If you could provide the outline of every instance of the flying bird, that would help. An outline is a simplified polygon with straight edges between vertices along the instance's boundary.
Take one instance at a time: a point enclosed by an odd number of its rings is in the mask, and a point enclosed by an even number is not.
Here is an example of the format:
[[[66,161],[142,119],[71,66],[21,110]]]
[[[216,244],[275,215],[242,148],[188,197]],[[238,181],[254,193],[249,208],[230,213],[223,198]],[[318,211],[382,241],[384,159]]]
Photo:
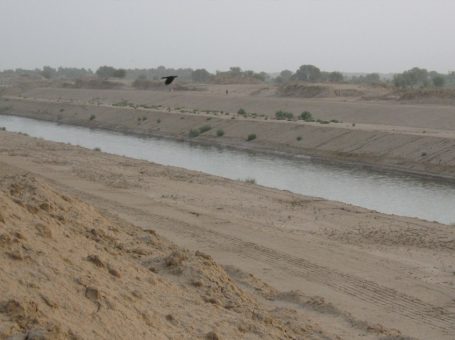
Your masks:
[[[166,85],[167,85],[171,84],[174,80],[174,79],[178,77],[179,76],[167,76],[160,78],[162,79],[166,79],[165,84]]]

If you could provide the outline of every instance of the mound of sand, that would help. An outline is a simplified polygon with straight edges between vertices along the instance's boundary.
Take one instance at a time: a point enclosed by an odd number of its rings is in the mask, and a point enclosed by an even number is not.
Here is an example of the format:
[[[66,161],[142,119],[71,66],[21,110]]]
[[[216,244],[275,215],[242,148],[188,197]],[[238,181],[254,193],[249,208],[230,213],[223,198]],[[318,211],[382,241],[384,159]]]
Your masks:
[[[251,295],[241,290],[211,257],[198,251],[194,253],[179,248],[161,238],[153,230],[144,230],[102,213],[77,199],[60,194],[42,181],[1,164],[0,169],[0,338],[29,339],[103,339],[126,338],[132,339],[189,338],[217,339],[222,338],[299,338],[310,334],[317,335],[311,326],[281,320],[268,311]]]
[[[400,101],[407,101],[424,104],[429,103],[434,103],[455,104],[455,89],[440,89],[430,88],[428,89],[417,89],[401,90],[396,92],[398,97]]]

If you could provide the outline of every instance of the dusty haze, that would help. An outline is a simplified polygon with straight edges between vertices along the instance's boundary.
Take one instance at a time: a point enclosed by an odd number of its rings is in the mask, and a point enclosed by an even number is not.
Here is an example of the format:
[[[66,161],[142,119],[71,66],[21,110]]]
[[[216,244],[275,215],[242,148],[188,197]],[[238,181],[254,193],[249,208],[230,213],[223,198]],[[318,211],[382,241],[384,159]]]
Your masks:
[[[161,64],[171,67],[204,67],[211,71],[238,65],[245,69],[272,71],[287,69],[294,70],[303,64],[315,64],[323,69],[357,72],[397,72],[415,66],[446,72],[454,70],[455,45],[451,44],[451,35],[455,30],[453,18],[455,2],[447,0],[403,0],[397,1],[325,0],[321,1],[307,0],[247,0],[193,0],[189,1],[119,0],[65,0],[1,0],[0,5],[0,38],[2,42],[0,69],[40,67],[44,65],[84,67],[94,68],[104,64],[127,68],[156,66]]]

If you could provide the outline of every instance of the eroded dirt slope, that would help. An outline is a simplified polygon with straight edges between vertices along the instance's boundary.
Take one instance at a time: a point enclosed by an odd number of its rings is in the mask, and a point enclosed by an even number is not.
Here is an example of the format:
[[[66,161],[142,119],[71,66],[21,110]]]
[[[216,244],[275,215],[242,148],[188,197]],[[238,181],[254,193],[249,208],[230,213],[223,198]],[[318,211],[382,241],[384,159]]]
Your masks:
[[[116,219],[106,217],[94,208],[76,199],[60,194],[40,180],[0,163],[0,338],[17,335],[16,339],[114,339],[205,338],[211,339],[256,338],[285,338],[322,337],[324,332],[302,321],[281,320],[268,311],[251,295],[242,291],[218,265],[206,254],[182,249],[161,238],[153,230],[144,230]]]

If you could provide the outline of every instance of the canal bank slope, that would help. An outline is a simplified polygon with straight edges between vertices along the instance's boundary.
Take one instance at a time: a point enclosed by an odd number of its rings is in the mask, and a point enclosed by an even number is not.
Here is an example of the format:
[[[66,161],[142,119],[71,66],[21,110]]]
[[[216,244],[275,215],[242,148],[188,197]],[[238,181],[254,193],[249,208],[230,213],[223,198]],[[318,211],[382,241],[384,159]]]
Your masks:
[[[325,338],[368,339],[398,339],[409,336],[419,339],[452,339],[455,332],[455,262],[455,231],[453,227],[414,219],[382,214],[348,205],[290,193],[176,168],[163,166],[59,143],[54,143],[0,130],[0,170],[10,165],[51,182],[55,190],[83,200],[110,215],[115,214],[128,222],[146,229],[151,228],[180,246],[210,254],[242,289],[253,294],[266,308],[288,321],[301,325],[307,319],[310,326],[317,323]],[[184,310],[165,320],[176,332],[185,320],[191,320]],[[225,306],[218,303],[220,299],[207,296],[206,303],[220,314]],[[28,201],[20,201],[7,205],[26,211]],[[8,216],[8,225],[24,225],[13,215]],[[264,315],[255,311],[249,316],[268,322]],[[177,273],[169,273],[172,282],[179,282],[182,277]],[[156,267],[158,274],[168,275],[165,268]],[[223,334],[224,324],[218,324],[218,334]],[[109,247],[98,249],[105,257]],[[130,255],[142,257],[143,250]],[[151,248],[153,256],[162,250]],[[191,288],[180,287],[186,295]],[[315,332],[303,334],[312,339]],[[50,217],[61,222],[58,214]],[[210,331],[201,327],[200,334]],[[138,294],[129,297],[134,302]],[[104,303],[98,313],[104,313]],[[219,288],[220,295],[227,291]]]
[[[121,107],[104,104],[78,103],[45,99],[31,99],[11,97],[0,99],[3,114],[10,114],[74,125],[104,129],[136,135],[164,137],[206,144],[294,156],[304,155],[331,161],[360,164],[371,167],[402,171],[451,179],[455,179],[455,133],[450,130],[441,130],[379,125],[335,123],[328,124],[282,121],[260,118],[246,118],[234,113],[208,112],[192,112],[159,108],[132,107],[127,103]]]

